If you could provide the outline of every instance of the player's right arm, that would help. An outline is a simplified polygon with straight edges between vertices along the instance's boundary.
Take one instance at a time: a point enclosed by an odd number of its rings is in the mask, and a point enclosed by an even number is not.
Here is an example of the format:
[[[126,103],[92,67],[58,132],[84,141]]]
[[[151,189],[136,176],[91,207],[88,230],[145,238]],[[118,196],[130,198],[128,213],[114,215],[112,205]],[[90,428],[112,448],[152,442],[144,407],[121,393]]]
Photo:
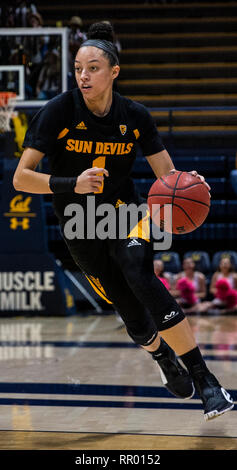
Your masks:
[[[33,148],[28,147],[24,151],[21,157],[13,178],[13,185],[16,190],[26,192],[37,194],[52,194],[49,184],[51,175],[36,171],[38,165],[44,156],[45,154]],[[104,179],[104,175],[108,177],[108,173],[107,169],[94,167],[86,170],[80,174],[77,178],[76,184],[74,188],[74,192],[80,194],[85,194],[98,191]],[[103,173],[100,175],[97,173]]]
[[[32,148],[26,148],[23,153],[21,157],[15,172],[13,179],[13,185],[16,190],[26,192],[38,194],[43,194],[52,193],[52,192],[49,186],[49,180],[51,175],[35,171],[39,163],[42,159],[44,157],[44,153]]]

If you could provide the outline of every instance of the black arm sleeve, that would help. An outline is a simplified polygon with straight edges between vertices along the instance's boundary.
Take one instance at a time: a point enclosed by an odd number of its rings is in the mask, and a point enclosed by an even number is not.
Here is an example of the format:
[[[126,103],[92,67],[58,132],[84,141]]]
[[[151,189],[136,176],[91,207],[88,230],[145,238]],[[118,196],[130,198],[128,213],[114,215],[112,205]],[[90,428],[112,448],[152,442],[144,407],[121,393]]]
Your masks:
[[[162,152],[165,148],[156,126],[150,113],[144,106],[140,105],[139,113],[139,117],[138,128],[140,135],[138,139],[138,142],[142,150],[144,156],[150,156],[156,153]]]

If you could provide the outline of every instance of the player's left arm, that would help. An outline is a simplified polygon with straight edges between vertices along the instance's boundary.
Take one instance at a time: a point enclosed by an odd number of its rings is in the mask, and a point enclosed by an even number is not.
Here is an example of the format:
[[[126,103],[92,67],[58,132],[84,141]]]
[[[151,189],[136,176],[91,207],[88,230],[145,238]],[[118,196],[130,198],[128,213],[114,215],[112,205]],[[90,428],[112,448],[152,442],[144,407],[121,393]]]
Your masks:
[[[158,178],[165,175],[178,171],[175,167],[173,162],[169,154],[166,149],[162,150],[162,151],[146,157],[146,158],[152,169],[156,177]],[[198,174],[196,170],[195,170],[188,172],[191,174],[198,177],[205,184],[210,191],[210,187],[203,176]]]

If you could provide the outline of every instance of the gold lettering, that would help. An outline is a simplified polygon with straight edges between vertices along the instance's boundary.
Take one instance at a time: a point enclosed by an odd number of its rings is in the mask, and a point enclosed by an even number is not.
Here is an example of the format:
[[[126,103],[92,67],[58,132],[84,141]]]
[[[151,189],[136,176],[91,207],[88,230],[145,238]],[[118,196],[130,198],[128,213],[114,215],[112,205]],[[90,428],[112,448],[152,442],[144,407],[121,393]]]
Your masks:
[[[110,155],[111,154],[110,143],[106,142],[105,141],[104,146],[103,153],[107,155]]]
[[[122,143],[122,147],[121,154],[124,154],[125,152],[125,143]]]
[[[118,148],[117,155],[121,154],[121,150],[122,144],[120,143],[118,143]]]
[[[125,152],[126,154],[130,153],[133,146],[133,143],[128,143],[127,146],[127,148]]]
[[[83,153],[91,153],[92,151],[92,144],[93,142],[91,141],[87,142],[89,141],[84,141],[84,144]]]
[[[75,140],[73,139],[69,139],[68,138],[67,143],[66,149],[70,151],[73,151],[74,149]]]
[[[111,154],[114,155],[118,146],[118,143],[110,143],[111,150]]]
[[[94,153],[97,154],[113,155],[117,154],[118,155],[122,155],[130,153],[134,144],[132,143],[120,143],[114,142],[116,143],[106,142],[95,142],[95,149]],[[66,149],[70,151],[74,151],[78,153],[92,153],[93,141],[85,141],[69,139],[67,141]]]
[[[79,140],[75,140],[75,151],[78,153],[82,152],[83,147],[83,143],[85,142]]]
[[[95,153],[98,154],[102,154],[103,152],[103,143],[101,142],[96,142],[96,146]]]
[[[23,202],[23,195],[20,194],[20,195],[15,196],[10,202],[10,212],[29,212],[30,210],[29,206],[32,200],[32,197],[27,197]]]

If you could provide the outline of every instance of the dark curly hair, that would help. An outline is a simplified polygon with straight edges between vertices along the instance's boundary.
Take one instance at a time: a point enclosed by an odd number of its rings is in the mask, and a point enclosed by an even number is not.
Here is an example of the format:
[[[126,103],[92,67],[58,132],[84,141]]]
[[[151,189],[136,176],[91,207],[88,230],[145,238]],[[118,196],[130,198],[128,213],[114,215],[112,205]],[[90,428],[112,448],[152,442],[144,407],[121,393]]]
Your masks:
[[[87,38],[90,39],[99,39],[108,41],[114,43],[115,41],[115,34],[112,26],[110,22],[106,21],[101,21],[103,22],[97,22],[92,24],[89,28],[87,34]]]
[[[112,26],[110,22],[108,21],[104,21],[100,22],[97,22],[92,24],[89,28],[87,34],[87,40],[96,40],[105,41],[110,44],[111,49],[111,53],[108,51],[104,51],[104,55],[108,58],[109,61],[111,66],[113,66],[119,64],[118,53],[117,46],[116,48],[115,42],[116,40],[114,31]],[[83,42],[82,45],[83,47]]]

